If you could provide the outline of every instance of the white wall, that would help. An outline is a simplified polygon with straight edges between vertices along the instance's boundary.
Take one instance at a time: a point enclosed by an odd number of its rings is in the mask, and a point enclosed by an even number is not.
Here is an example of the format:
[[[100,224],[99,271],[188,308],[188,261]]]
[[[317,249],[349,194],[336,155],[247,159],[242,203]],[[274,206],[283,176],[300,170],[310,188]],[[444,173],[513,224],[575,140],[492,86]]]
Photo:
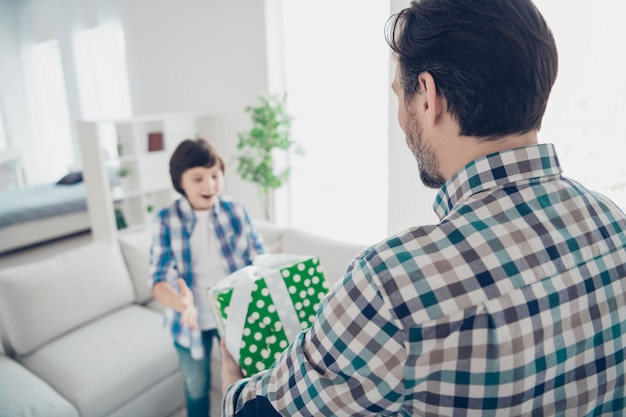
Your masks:
[[[18,27],[18,2],[11,0],[0,0],[0,104],[4,113],[6,130],[10,147],[16,147],[22,139],[31,140],[31,126],[26,95],[26,88],[23,74],[19,44]],[[6,184],[5,178],[0,178],[0,184]]]
[[[26,108],[24,79],[21,74],[16,39],[18,31],[14,24],[20,17],[23,27],[31,27],[34,40],[41,41],[56,37],[61,40],[63,59],[67,62],[74,62],[70,45],[73,31],[120,19],[126,34],[127,57],[133,112],[137,114],[208,111],[218,113],[222,119],[222,136],[216,140],[230,164],[227,174],[226,191],[244,201],[256,218],[263,215],[254,186],[239,180],[232,157],[235,152],[237,132],[250,126],[244,108],[255,101],[255,96],[269,90],[265,40],[266,32],[264,2],[259,0],[186,0],[182,2],[163,0],[27,0],[20,1],[0,0],[0,92],[6,100],[11,138],[28,146],[29,124]],[[397,99],[389,88],[390,101],[388,159],[388,233],[395,233],[411,226],[437,222],[432,207],[435,191],[425,188],[419,179],[416,163],[405,142],[405,136],[397,122]],[[73,64],[65,67],[70,111],[74,120],[81,118]],[[390,8],[393,13],[409,5],[408,0],[390,0]],[[394,63],[390,62],[390,85],[393,78]],[[13,19],[18,3],[22,9],[20,15]]]
[[[624,166],[624,143],[626,139],[626,125],[624,121],[626,110],[626,51],[623,44],[626,37],[626,27],[623,23],[623,13],[619,9],[621,3],[610,0],[596,0],[590,8],[590,3],[583,0],[567,1],[567,15],[565,19],[560,3],[549,0],[534,0],[550,25],[556,41],[559,55],[559,73],[550,98],[539,136],[540,141],[554,143],[565,175],[580,182],[589,188],[603,193],[626,211],[626,170]],[[584,29],[580,28],[584,21]]]
[[[125,31],[130,88],[133,112],[137,115],[158,113],[207,111],[218,113],[222,119],[222,137],[214,138],[230,163],[226,178],[226,191],[240,199],[248,206],[253,216],[261,218],[262,213],[255,187],[239,179],[232,156],[235,152],[236,134],[250,125],[243,109],[254,101],[257,95],[269,91],[266,54],[264,2],[257,0],[222,1],[218,0],[187,0],[183,3],[165,0],[24,0],[20,2],[0,0],[0,63],[0,90],[5,96],[9,93],[9,122],[15,143],[32,152],[26,99],[27,93],[20,66],[19,51],[16,45],[18,29],[15,24],[19,15],[22,22],[21,37],[41,41],[58,38],[61,44],[70,112],[73,122],[80,119],[80,104],[73,62],[72,35],[76,31],[119,19]],[[388,231],[393,234],[407,227],[437,221],[431,209],[435,192],[425,188],[419,180],[416,163],[406,146],[404,135],[397,123],[397,100],[389,88],[390,100],[388,160],[389,164],[388,209]],[[408,0],[391,0],[391,11],[398,11],[408,5]],[[389,83],[393,80],[393,64],[391,68]],[[79,141],[74,137],[75,148]]]
[[[243,112],[246,106],[256,101],[256,96],[268,91],[268,79],[265,46],[265,26],[263,1],[249,0],[235,2],[215,0],[187,0],[183,3],[166,0],[134,0],[126,3],[122,23],[126,32],[129,79],[133,109],[135,114],[206,111],[219,114],[222,124],[222,137],[213,139],[224,154],[227,166],[226,192],[235,196],[244,202],[255,217],[261,217],[261,208],[255,187],[239,179],[232,157],[236,149],[237,133],[249,127],[249,117]]]
[[[14,58],[18,53],[14,39],[21,30],[21,37],[37,42],[57,38],[60,43],[76,155],[80,155],[74,123],[81,118],[78,90],[74,67],[72,37],[75,31],[86,29],[113,21],[120,21],[125,32],[131,99],[134,115],[189,112],[215,112],[221,119],[221,138],[212,138],[223,153],[227,162],[226,192],[237,197],[247,205],[253,216],[262,216],[255,188],[239,179],[232,159],[236,148],[236,133],[250,127],[244,108],[256,100],[256,96],[268,92],[268,79],[265,46],[265,18],[263,1],[255,0],[224,1],[218,0],[187,0],[180,2],[165,0],[26,0],[19,1],[0,0],[0,18],[12,21],[21,15],[22,24],[20,29],[7,26],[1,20],[0,83],[19,86],[19,92],[13,95],[27,97],[27,89],[14,82],[20,80],[24,69],[16,65],[9,74],[3,61],[20,62]],[[11,137],[26,153],[33,152],[32,141],[25,139],[30,134],[17,132]],[[28,104],[12,99],[10,111],[28,115]],[[9,123],[13,127],[15,117],[9,114]]]

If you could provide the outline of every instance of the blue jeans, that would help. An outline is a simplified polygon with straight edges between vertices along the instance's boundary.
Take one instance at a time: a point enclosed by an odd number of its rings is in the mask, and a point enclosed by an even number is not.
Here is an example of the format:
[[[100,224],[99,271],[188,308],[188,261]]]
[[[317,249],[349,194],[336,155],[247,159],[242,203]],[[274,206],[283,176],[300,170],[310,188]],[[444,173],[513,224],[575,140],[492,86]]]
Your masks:
[[[214,337],[219,340],[217,330],[212,330],[202,331],[202,339],[205,351],[205,358],[198,360],[192,359],[190,350],[179,345],[175,344],[178,353],[179,365],[184,377],[184,385],[186,397],[187,409],[187,417],[209,417],[210,409],[211,361],[210,355]]]

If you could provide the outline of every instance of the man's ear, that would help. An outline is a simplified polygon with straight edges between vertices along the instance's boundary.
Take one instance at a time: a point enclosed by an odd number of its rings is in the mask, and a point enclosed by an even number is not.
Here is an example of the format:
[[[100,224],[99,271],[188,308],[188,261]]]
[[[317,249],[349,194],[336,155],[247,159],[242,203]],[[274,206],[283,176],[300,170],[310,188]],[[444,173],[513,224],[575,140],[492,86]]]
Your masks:
[[[420,74],[418,78],[420,91],[423,96],[423,98],[420,103],[421,109],[429,126],[433,127],[439,119],[439,116],[444,109],[444,97],[438,96],[435,81],[433,77],[430,73],[425,71]]]

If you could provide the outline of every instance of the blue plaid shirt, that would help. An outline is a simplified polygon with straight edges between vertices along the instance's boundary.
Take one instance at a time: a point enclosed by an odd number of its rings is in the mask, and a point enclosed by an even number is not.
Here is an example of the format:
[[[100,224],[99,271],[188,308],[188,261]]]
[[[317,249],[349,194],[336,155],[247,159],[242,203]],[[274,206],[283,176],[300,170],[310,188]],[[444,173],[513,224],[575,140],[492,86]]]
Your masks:
[[[272,368],[230,386],[224,401],[224,415],[341,416],[389,415],[418,416],[573,416],[624,415],[625,400],[626,292],[626,216],[611,201],[563,177],[552,145],[538,145],[496,153],[473,161],[454,176],[439,190],[434,207],[441,221],[437,224],[412,228],[366,250],[353,260],[342,282],[322,301],[316,322],[279,357]]]
[[[182,198],[160,211],[155,219],[152,231],[151,264],[151,273],[152,285],[165,280],[177,289],[176,279],[182,277],[193,291],[192,256],[190,245],[190,237],[196,222],[195,214],[187,199]],[[224,270],[232,272],[251,264],[255,256],[265,252],[261,238],[256,232],[243,205],[220,196],[212,211],[212,221],[221,249]],[[174,339],[179,345],[189,348],[194,359],[205,357],[200,332],[192,330],[180,323],[180,313],[166,308],[165,317],[166,323],[171,329]]]

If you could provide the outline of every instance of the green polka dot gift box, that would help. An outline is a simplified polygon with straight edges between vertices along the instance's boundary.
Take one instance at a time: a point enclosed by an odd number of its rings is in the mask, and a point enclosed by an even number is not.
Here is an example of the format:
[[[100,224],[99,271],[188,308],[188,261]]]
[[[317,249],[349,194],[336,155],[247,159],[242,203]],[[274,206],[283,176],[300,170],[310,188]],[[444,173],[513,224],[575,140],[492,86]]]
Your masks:
[[[278,356],[283,352],[301,331],[310,327],[316,316],[319,303],[328,292],[328,286],[323,269],[318,257],[283,254],[264,254],[255,258],[253,265],[241,269],[221,280],[213,287],[208,288],[209,299],[220,333],[224,338],[227,349],[239,364],[246,377],[270,367]]]

